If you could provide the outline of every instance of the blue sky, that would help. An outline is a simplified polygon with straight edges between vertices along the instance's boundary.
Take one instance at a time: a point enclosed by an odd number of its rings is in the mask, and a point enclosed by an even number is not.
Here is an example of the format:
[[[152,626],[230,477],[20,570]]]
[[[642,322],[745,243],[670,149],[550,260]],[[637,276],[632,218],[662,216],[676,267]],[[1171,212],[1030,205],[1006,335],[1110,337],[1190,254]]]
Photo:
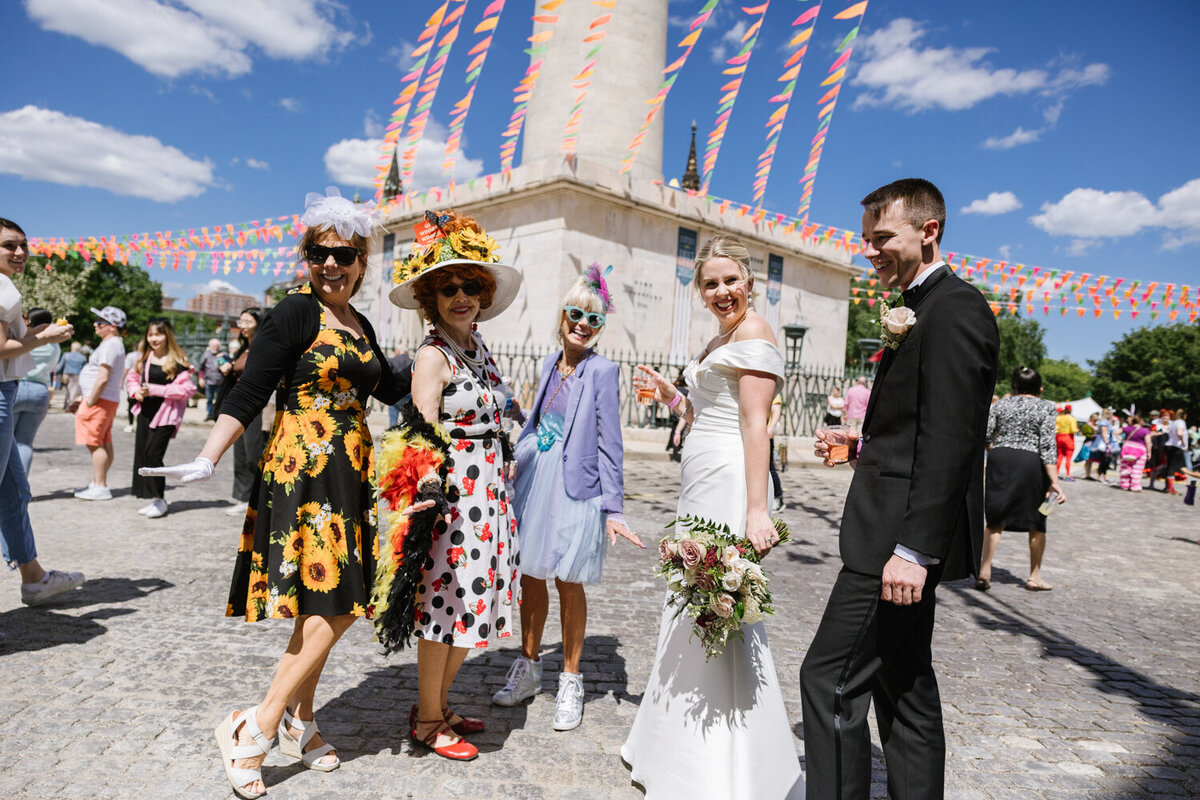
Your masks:
[[[812,221],[858,231],[861,196],[880,184],[909,175],[928,177],[944,189],[950,212],[943,249],[1051,268],[1148,281],[1200,284],[1194,251],[1200,239],[1200,110],[1194,100],[1199,67],[1200,2],[1176,0],[1146,3],[1016,0],[1006,3],[870,0],[821,159],[810,211]],[[372,173],[373,157],[422,24],[439,3],[431,0],[325,2],[320,0],[26,0],[0,4],[8,79],[0,107],[0,215],[18,220],[31,236],[84,237],[211,226],[300,212],[305,194],[336,182],[349,194]],[[749,204],[771,96],[788,54],[791,22],[815,0],[772,0],[713,174],[711,193]],[[532,0],[507,0],[466,126],[458,180],[498,170],[501,135],[511,112],[511,89],[524,73]],[[697,120],[701,147],[716,114],[723,59],[736,52],[747,17],[733,0],[721,0],[667,101],[664,163],[668,179],[682,173],[690,121]],[[818,86],[851,24],[831,18],[852,0],[824,0],[782,134],[763,206],[773,212],[795,213],[816,119]],[[468,0],[462,33],[451,54],[417,166],[415,187],[445,184],[439,158],[451,105],[461,97],[472,32],[489,0]],[[1148,320],[1043,317],[1052,357],[1098,359],[1122,333]],[[153,271],[170,295],[185,298],[210,286],[213,274]],[[702,1],[671,1],[668,59]],[[219,277],[241,291],[258,293],[271,277],[234,274]]]

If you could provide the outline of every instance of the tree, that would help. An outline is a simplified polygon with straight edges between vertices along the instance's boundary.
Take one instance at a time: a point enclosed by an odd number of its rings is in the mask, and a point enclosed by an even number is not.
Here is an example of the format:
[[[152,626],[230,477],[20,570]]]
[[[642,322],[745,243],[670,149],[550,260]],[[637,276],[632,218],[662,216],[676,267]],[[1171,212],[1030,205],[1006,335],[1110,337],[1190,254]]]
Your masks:
[[[1097,362],[1091,362],[1095,377],[1093,394],[1098,403],[1120,408],[1133,404],[1141,413],[1150,408],[1184,408],[1192,419],[1200,410],[1200,325],[1177,324],[1138,328],[1126,334]]]
[[[870,308],[865,300],[858,304],[851,298],[848,308],[848,321],[845,358],[845,364],[847,368],[857,370],[861,364],[861,352],[858,339],[879,339],[879,329],[875,322],[878,318],[878,303],[874,308]]]
[[[1002,311],[996,321],[998,326],[1000,344],[998,362],[997,380],[995,393],[1001,395],[1011,391],[1011,376],[1014,369],[1020,366],[1028,367],[1040,370],[1047,353],[1044,341],[1044,329],[1036,320]]]
[[[65,257],[56,256],[31,258],[23,272],[13,279],[22,295],[25,307],[41,306],[48,309],[56,317],[65,316],[76,328],[76,340],[96,346],[99,340],[93,329],[94,315],[89,309],[113,305],[122,309],[127,315],[125,342],[127,349],[137,344],[150,317],[158,315],[161,311],[162,295],[161,285],[153,281],[143,268],[119,262],[111,263],[106,260],[86,261],[77,253],[71,252]]]
[[[1043,397],[1059,403],[1082,398],[1092,392],[1093,375],[1078,364],[1070,360],[1044,359],[1039,370],[1043,380]]]

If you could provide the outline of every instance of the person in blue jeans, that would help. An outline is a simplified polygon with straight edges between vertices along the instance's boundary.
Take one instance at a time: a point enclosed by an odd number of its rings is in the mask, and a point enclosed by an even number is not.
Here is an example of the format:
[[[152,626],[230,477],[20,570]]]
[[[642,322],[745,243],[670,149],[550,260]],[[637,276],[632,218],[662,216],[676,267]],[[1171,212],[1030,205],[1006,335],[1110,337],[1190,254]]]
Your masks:
[[[28,329],[24,323],[21,297],[11,279],[14,274],[23,270],[29,255],[29,246],[24,231],[12,221],[0,218],[0,538],[5,564],[20,571],[22,601],[28,605],[37,605],[83,584],[84,576],[77,572],[46,571],[38,562],[35,541],[28,513],[28,505],[31,495],[26,473],[17,450],[14,437],[15,405],[19,381],[35,363],[29,352],[44,343],[57,344],[72,337],[73,326],[52,324]]]
[[[196,366],[199,378],[199,385],[205,392],[207,405],[206,410],[206,416],[209,421],[215,421],[217,413],[217,398],[224,379],[224,374],[220,367],[229,363],[230,359],[228,353],[223,350],[219,339],[215,338],[209,340],[208,346],[198,361]]]
[[[30,474],[32,458],[32,447],[35,436],[48,411],[50,400],[49,382],[59,360],[61,350],[58,344],[47,342],[34,348],[30,353],[34,361],[34,367],[19,381],[15,402],[14,438],[26,475]],[[27,314],[27,325],[29,329],[43,328],[52,322],[52,315],[47,309],[33,308]]]
[[[72,342],[70,350],[63,355],[60,363],[64,388],[63,410],[73,411],[72,405],[77,404],[82,399],[79,384],[80,373],[87,362],[88,353],[82,352],[82,346],[80,342]]]

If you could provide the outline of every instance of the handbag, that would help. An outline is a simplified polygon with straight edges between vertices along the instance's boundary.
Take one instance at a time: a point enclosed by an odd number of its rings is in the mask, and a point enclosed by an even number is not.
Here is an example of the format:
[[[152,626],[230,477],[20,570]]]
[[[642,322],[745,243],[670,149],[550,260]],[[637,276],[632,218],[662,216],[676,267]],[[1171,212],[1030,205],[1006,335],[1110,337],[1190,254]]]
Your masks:
[[[1078,463],[1086,461],[1090,456],[1091,450],[1089,445],[1086,442],[1080,449],[1078,454],[1074,457],[1074,462]]]

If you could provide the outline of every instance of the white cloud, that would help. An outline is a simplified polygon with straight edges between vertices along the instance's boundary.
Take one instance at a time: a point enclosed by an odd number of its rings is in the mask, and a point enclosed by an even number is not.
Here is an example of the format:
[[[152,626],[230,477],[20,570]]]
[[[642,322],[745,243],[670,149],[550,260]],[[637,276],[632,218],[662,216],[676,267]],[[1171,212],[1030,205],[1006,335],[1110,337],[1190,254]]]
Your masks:
[[[16,174],[26,179],[47,181],[64,185],[97,187],[121,195],[141,197],[161,202],[173,202],[200,194],[214,183],[213,164],[210,160],[198,161],[153,137],[129,134],[80,118],[33,106],[0,114],[0,172]]]
[[[993,192],[983,199],[976,199],[969,205],[961,209],[960,213],[969,214],[997,215],[1007,213],[1022,207],[1022,205],[1013,192],[1006,191],[1004,192]]]
[[[329,0],[241,0],[235,3],[224,0],[181,0],[173,5],[157,0],[25,0],[28,15],[44,29],[80,38],[92,44],[112,49],[157,76],[172,78],[193,72],[232,76],[247,74],[253,65],[248,51],[254,46],[269,57],[298,60],[323,57],[328,50],[346,46],[354,34],[339,29],[332,19],[338,8]]]
[[[1033,224],[1051,235],[1076,237],[1071,247],[1072,253],[1082,252],[1095,244],[1093,240],[1131,236],[1150,228],[1164,228],[1164,249],[1174,249],[1200,241],[1200,179],[1195,179],[1162,195],[1156,204],[1137,191],[1119,191],[1107,192],[1089,188],[1075,188],[1056,203],[1043,203],[1040,213],[1029,218]]]
[[[301,103],[298,99],[289,97],[282,97],[277,102],[278,105],[288,111],[295,113],[299,111],[301,107]]]
[[[927,32],[920,23],[908,18],[896,18],[886,27],[865,37],[861,45],[865,58],[852,82],[867,89],[854,103],[855,108],[876,105],[888,105],[911,112],[940,108],[946,110],[963,110],[996,96],[1011,96],[1037,93],[1048,96],[1061,94],[1078,87],[1103,83],[1108,78],[1108,67],[1103,64],[1093,64],[1081,69],[1063,69],[1053,76],[1045,69],[995,68],[985,60],[991,48],[921,48],[920,42]]]
[[[365,115],[363,124],[364,134],[367,138],[378,139],[382,139],[386,131],[386,127],[380,120],[378,116],[373,109],[368,109]]]
[[[982,146],[986,149],[1006,150],[1036,141],[1042,132],[1041,130],[1028,131],[1019,126],[1014,132],[1004,137],[990,137],[984,141]]]
[[[199,291],[203,293],[222,292],[240,294],[243,292],[231,283],[227,281],[219,279],[211,279]]]
[[[1001,258],[1007,261],[1011,258],[1012,246],[1007,244],[999,246],[998,251]]]
[[[399,45],[389,48],[386,54],[387,60],[394,62],[401,71],[406,73],[410,71],[415,64],[415,60],[412,55],[417,45],[406,40],[401,40]]]
[[[268,162],[263,161],[253,158],[247,158],[246,163],[250,168],[261,170],[267,170],[271,167]]]
[[[330,146],[325,155],[325,165],[329,177],[335,181],[352,187],[369,187],[373,184],[379,163],[381,141],[377,139],[344,139]],[[418,191],[431,187],[445,185],[448,181],[441,168],[447,132],[442,126],[431,120],[418,146],[411,184],[404,187],[406,191]],[[466,139],[461,142],[453,179],[459,184],[483,173],[483,160],[466,157]]]
[[[732,47],[735,51],[740,50],[743,45],[742,39],[749,27],[744,19],[740,19],[725,32],[718,43],[711,48],[710,56],[713,63],[724,63],[729,56],[729,51]]]

